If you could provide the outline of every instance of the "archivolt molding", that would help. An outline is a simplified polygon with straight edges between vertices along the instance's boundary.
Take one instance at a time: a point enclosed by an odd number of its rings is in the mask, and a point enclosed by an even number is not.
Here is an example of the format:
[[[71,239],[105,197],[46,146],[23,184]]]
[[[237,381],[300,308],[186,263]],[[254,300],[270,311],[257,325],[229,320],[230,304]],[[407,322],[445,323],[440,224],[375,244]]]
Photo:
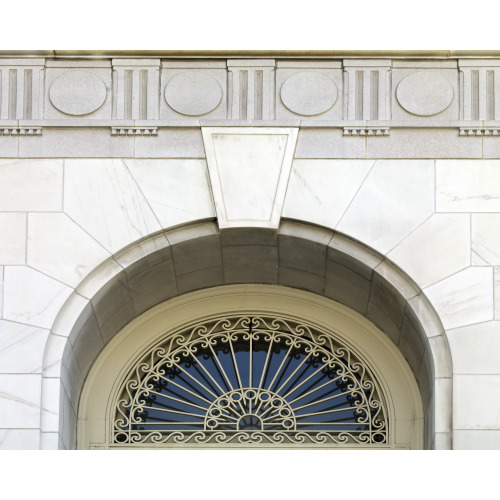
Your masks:
[[[102,352],[88,377],[80,405],[78,446],[82,448],[137,447],[145,444],[136,430],[125,441],[115,440],[113,436],[124,436],[122,427],[127,425],[120,410],[115,421],[116,407],[125,411],[128,399],[124,392],[123,382],[134,385],[134,371],[144,369],[153,352],[167,354],[166,344],[184,349],[200,330],[192,331],[193,317],[199,317],[198,323],[217,323],[220,314],[241,321],[245,317],[275,317],[274,324],[261,325],[269,333],[294,337],[294,345],[298,346],[308,333],[304,328],[317,330],[316,349],[333,347],[340,342],[343,346],[328,352],[332,363],[336,355],[347,361],[351,375],[364,384],[363,394],[373,394],[376,386],[377,401],[373,400],[373,415],[377,414],[374,432],[361,432],[358,437],[348,432],[258,432],[252,433],[202,430],[198,432],[154,432],[144,437],[147,445],[188,447],[202,444],[210,446],[244,446],[249,444],[267,446],[290,444],[294,446],[325,446],[417,448],[422,446],[423,414],[420,396],[412,373],[398,350],[373,324],[344,306],[306,292],[274,286],[252,285],[232,285],[197,292],[171,300],[152,309],[125,327]],[[281,333],[285,321],[292,325],[299,318],[298,323],[300,335]],[[178,343],[179,338],[176,333],[187,328],[191,332]],[[389,422],[387,429],[380,419],[381,409]],[[225,328],[218,334],[235,336]],[[355,377],[352,370],[360,372],[360,379]],[[174,359],[178,363],[181,356],[178,351]]]
[[[83,383],[93,363],[105,345],[130,321],[156,305],[192,291],[224,285],[260,283],[305,290],[343,304],[366,317],[388,336],[407,360],[418,382],[426,418],[426,447],[451,447],[451,361],[447,341],[439,318],[425,296],[409,278],[381,255],[342,235],[303,224],[282,222],[278,230],[263,228],[233,228],[221,230],[213,223],[202,223],[156,234],[132,245],[117,253],[87,277],[70,297],[56,319],[46,347],[43,378],[60,378],[72,409],[76,412]],[[52,408],[48,391],[42,390],[42,408]],[[441,437],[438,445],[434,441],[438,433]]]

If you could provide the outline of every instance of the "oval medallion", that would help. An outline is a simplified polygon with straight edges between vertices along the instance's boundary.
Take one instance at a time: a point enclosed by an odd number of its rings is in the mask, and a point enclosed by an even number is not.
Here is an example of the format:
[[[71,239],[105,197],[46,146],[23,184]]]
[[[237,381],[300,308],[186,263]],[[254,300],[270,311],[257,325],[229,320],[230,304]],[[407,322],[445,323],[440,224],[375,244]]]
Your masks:
[[[317,72],[307,71],[303,71],[290,76],[282,85],[280,94],[283,104],[291,111],[296,114],[307,116],[311,116],[318,115],[327,111],[335,104],[337,97],[337,88],[334,82],[324,74]]]
[[[60,111],[66,114],[79,116],[88,114],[94,112],[102,106],[106,99],[107,91],[106,86],[102,79],[94,74],[84,71],[71,71],[61,75],[54,80],[49,91],[49,97],[53,106]]]
[[[220,104],[223,94],[222,89],[218,81],[210,75],[201,72],[189,71],[175,76],[170,80],[166,86],[164,95],[169,106],[177,112],[184,115],[193,116],[198,116],[206,114],[214,110]]]
[[[419,71],[411,74],[402,79],[397,88],[396,95],[399,104],[407,111],[413,114],[421,116],[429,116],[437,114],[448,108],[452,101],[454,96],[453,88],[449,81],[444,77],[431,71]]]

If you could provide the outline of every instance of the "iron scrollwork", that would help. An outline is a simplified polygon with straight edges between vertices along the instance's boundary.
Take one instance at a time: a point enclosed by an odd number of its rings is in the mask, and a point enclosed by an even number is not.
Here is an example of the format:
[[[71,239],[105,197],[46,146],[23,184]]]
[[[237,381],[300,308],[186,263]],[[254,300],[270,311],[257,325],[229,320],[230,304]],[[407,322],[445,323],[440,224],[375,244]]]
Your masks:
[[[167,337],[148,351],[130,372],[122,385],[116,406],[112,439],[114,445],[160,444],[165,446],[246,444],[283,445],[335,445],[350,444],[379,445],[388,443],[387,411],[381,393],[371,372],[356,354],[330,333],[292,319],[252,315],[240,315],[216,319],[193,325]]]

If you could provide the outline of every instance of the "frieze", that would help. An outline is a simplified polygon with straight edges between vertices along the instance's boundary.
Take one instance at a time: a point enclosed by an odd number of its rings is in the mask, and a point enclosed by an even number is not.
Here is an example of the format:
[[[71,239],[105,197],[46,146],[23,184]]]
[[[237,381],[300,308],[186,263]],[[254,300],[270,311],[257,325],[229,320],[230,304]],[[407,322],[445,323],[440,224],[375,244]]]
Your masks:
[[[108,59],[0,59],[0,135],[6,146],[0,142],[0,156],[19,155],[59,156],[77,139],[81,155],[97,155],[163,157],[176,141],[188,141],[192,151],[201,151],[201,130],[205,127],[294,127],[300,129],[298,147],[300,154],[343,156],[343,147],[323,145],[320,136],[351,144],[360,144],[360,138],[386,138],[392,149],[385,151],[374,150],[368,141],[363,151],[358,145],[347,156],[427,157],[429,144],[433,145],[439,158],[456,137],[459,142],[468,137],[466,148],[453,148],[460,157],[475,157],[482,154],[482,146],[473,142],[500,136],[500,59],[460,59],[426,60],[410,57],[406,60],[373,58],[361,59],[235,59],[215,57],[211,59],[112,58]],[[22,136],[42,137],[42,130],[46,130],[39,149],[22,145]],[[140,141],[145,137],[155,139],[135,148],[125,141]],[[491,146],[488,155],[498,157],[497,146]],[[106,137],[123,138],[108,145]],[[19,137],[19,149],[14,146],[14,137]],[[440,140],[447,147],[439,149]]]

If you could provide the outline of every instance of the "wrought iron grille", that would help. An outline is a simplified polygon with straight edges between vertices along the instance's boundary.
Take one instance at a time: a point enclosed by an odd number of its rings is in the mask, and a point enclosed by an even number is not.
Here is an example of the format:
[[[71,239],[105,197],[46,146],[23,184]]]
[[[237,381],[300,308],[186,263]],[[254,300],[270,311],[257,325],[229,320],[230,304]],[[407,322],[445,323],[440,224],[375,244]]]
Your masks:
[[[292,319],[252,315],[240,315],[215,319],[191,326],[166,338],[149,350],[129,373],[122,386],[116,406],[112,439],[114,445],[163,444],[167,446],[199,444],[265,444],[302,445],[369,444],[376,445],[388,443],[387,412],[375,380],[368,368],[351,349],[341,344],[334,335]]]

